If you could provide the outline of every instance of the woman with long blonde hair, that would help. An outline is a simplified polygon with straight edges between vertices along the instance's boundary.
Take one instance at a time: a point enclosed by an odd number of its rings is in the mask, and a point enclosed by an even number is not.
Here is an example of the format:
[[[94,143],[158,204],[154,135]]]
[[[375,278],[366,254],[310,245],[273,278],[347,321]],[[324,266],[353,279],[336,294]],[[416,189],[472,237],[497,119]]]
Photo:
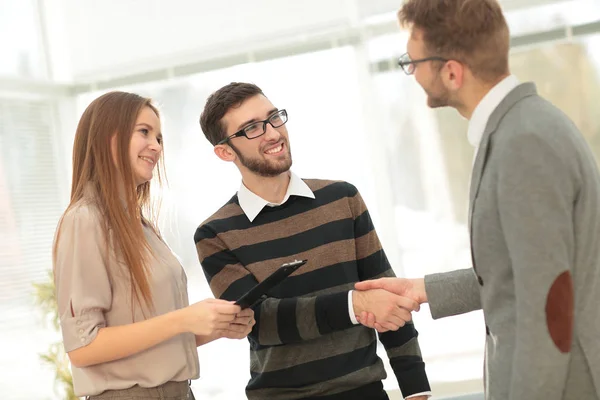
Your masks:
[[[199,377],[199,365],[196,347],[222,337],[241,339],[249,333],[254,322],[252,313],[226,301],[210,299],[189,305],[185,272],[175,256],[161,238],[156,222],[156,214],[151,212],[150,182],[156,170],[160,179],[163,144],[159,114],[149,99],[131,93],[111,92],[96,99],[87,107],[78,124],[73,147],[73,174],[70,203],[58,224],[53,251],[53,260],[61,328],[65,349],[71,361],[75,394],[93,399],[160,399],[187,400],[193,398],[188,382]]]

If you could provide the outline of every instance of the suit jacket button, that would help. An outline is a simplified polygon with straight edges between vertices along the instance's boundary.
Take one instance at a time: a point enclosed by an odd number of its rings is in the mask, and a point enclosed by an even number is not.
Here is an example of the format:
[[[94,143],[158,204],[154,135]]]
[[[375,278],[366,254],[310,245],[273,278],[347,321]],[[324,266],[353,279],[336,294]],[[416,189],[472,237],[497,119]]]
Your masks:
[[[481,276],[478,276],[477,278],[478,280],[478,284],[479,282],[480,286],[483,286],[483,280]]]

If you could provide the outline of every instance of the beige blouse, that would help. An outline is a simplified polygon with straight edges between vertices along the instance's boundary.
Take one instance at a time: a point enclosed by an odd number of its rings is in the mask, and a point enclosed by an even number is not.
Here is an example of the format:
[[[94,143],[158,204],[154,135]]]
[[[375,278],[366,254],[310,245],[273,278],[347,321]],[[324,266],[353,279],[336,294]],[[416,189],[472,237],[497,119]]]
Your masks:
[[[123,325],[145,320],[139,304],[131,311],[131,286],[126,268],[117,261],[113,250],[107,251],[98,209],[84,199],[68,211],[62,220],[58,245],[56,253],[55,278],[60,321],[65,350],[69,352],[87,345],[93,341],[100,328]],[[95,395],[109,389],[124,389],[138,384],[143,387],[154,387],[169,381],[182,381],[199,378],[199,363],[194,334],[187,333],[176,336],[149,349],[123,359],[83,368],[72,367],[74,389],[77,396]],[[187,279],[182,266],[166,244],[149,228],[144,227],[144,233],[153,251],[150,279],[154,305],[154,313],[144,310],[148,318],[188,306]]]

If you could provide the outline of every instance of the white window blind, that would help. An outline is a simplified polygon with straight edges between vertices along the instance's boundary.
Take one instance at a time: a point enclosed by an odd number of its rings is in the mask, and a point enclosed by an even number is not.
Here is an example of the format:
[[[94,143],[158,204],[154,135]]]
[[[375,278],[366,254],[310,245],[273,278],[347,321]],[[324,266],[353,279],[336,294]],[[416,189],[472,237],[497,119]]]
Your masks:
[[[0,98],[0,356],[0,392],[3,398],[16,400],[25,399],[49,399],[60,398],[54,391],[53,370],[45,365],[41,365],[39,355],[47,350],[49,344],[58,338],[48,324],[43,324],[41,312],[34,306],[33,283],[47,280],[47,272],[51,267],[51,248],[56,225],[64,206],[62,189],[57,171],[58,162],[55,150],[57,136],[53,130],[54,103],[47,101]]]

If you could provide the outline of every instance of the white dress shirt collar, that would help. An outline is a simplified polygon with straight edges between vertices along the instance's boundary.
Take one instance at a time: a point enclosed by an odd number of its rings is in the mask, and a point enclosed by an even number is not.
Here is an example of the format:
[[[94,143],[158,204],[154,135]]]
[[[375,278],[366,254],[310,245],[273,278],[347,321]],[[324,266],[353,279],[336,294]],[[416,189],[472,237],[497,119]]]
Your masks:
[[[281,203],[271,203],[252,192],[242,182],[238,191],[238,198],[240,206],[250,221],[251,223],[265,206],[270,206],[272,207],[284,204],[292,195],[315,199],[315,195],[305,182],[292,172],[290,170],[290,181],[285,195]]]
[[[470,144],[476,148],[478,148],[482,137],[489,119],[494,110],[497,108],[502,101],[513,89],[519,85],[519,81],[514,75],[510,75],[493,87],[484,97],[477,106],[474,111],[469,122],[468,131],[467,135]]]

